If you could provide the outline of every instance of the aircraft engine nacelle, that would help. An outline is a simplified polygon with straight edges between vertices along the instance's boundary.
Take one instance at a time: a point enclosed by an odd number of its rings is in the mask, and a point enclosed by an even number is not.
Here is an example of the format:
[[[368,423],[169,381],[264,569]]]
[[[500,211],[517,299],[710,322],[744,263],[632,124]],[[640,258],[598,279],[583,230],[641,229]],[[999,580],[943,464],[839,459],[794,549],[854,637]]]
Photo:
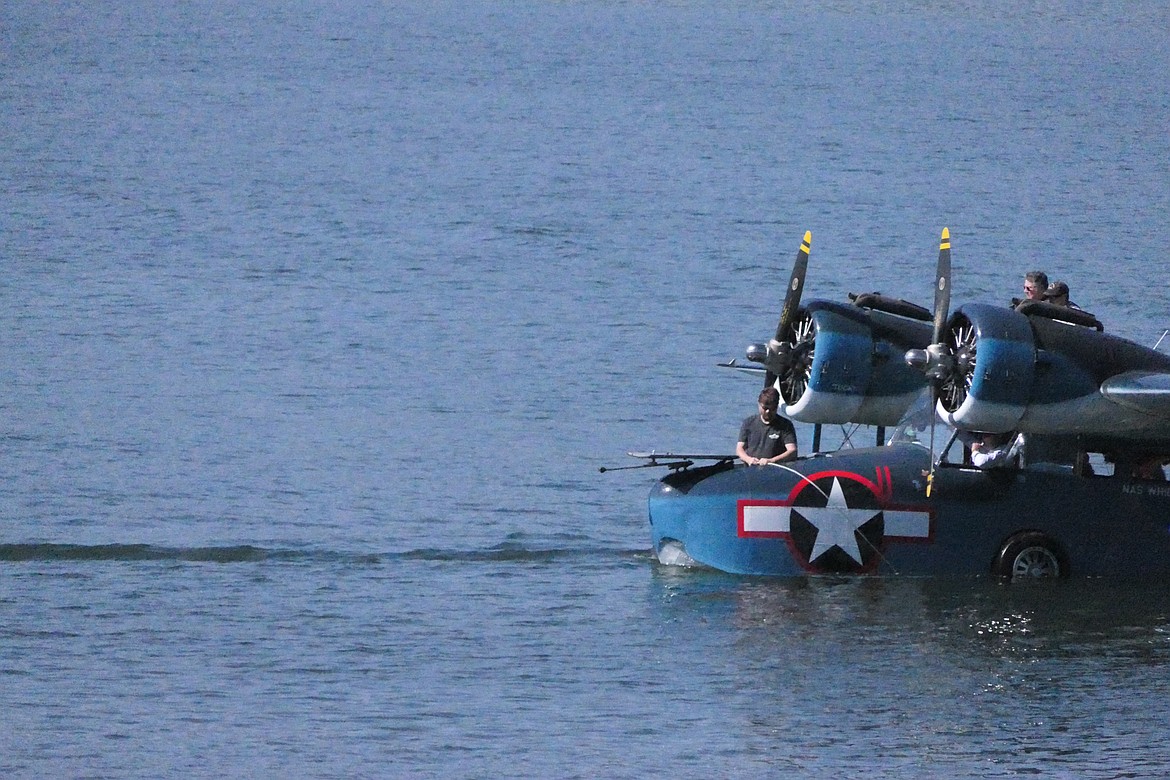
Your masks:
[[[1017,430],[1027,433],[1144,436],[1164,429],[1163,423],[1123,397],[1131,384],[1126,379],[1138,372],[1170,372],[1170,357],[1122,338],[1101,332],[1099,323],[1087,313],[1050,308],[1048,304],[1028,304],[1019,311],[978,304],[961,307],[950,320],[946,334],[954,368],[940,387],[938,411],[947,422],[964,429],[994,432]]]
[[[1035,377],[1036,347],[1032,329],[1027,317],[1013,310],[981,304],[969,304],[959,309],[950,319],[947,339],[955,365],[953,370],[940,387],[938,409],[940,416],[954,426],[966,429],[993,432],[1004,432],[1016,429],[1028,406]]]
[[[836,424],[853,423],[884,426],[894,426],[926,385],[923,374],[907,366],[901,357],[907,349],[929,344],[931,332],[929,323],[872,309],[829,301],[814,301],[807,306],[795,327],[798,337],[794,347],[793,366],[789,375],[781,378],[782,413],[799,422]]]

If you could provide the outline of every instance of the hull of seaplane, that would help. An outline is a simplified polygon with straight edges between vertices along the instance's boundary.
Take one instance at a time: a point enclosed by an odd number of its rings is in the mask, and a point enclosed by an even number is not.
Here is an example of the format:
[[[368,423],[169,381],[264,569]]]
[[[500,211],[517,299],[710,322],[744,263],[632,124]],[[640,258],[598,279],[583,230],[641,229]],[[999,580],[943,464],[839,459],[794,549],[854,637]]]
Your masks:
[[[1074,474],[1072,468],[1042,463],[1033,468],[989,469],[943,464],[935,471],[930,498],[926,494],[926,473],[930,467],[930,450],[924,445],[901,443],[883,447],[810,457],[779,466],[751,467],[729,462],[672,472],[651,491],[649,511],[654,549],[663,562],[696,564],[736,574],[768,576],[838,575],[1132,577],[1170,576],[1170,484]]]

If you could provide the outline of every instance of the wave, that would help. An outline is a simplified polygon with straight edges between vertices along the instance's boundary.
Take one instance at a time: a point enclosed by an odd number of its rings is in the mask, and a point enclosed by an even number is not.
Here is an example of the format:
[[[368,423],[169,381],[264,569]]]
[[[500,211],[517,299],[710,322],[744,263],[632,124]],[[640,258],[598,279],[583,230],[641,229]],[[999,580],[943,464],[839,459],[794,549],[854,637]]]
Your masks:
[[[544,563],[562,560],[577,560],[597,558],[637,558],[649,556],[649,551],[614,548],[574,547],[543,548],[504,543],[485,549],[467,550],[429,548],[387,553],[364,553],[317,550],[274,549],[248,545],[192,547],[168,547],[143,544],[116,544],[88,545],[45,543],[0,544],[0,563],[80,561],[85,562],[139,562],[162,561],[218,563],[223,564],[269,562],[338,562],[372,565],[393,561],[456,562],[525,562]]]
[[[7,562],[42,561],[180,561],[229,563],[240,562],[252,562],[289,557],[295,555],[292,551],[275,551],[248,545],[213,547],[173,548],[142,544],[114,544],[92,545],[34,543],[30,544],[0,544],[0,561]]]

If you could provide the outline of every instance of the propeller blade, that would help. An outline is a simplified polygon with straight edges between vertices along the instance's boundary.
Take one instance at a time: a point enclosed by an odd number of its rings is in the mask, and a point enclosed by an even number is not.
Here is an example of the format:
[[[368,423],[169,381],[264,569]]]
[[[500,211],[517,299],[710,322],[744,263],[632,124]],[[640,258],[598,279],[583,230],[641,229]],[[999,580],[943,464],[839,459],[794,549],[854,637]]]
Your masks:
[[[772,346],[776,348],[790,340],[791,327],[798,310],[804,286],[811,244],[811,231],[806,231],[796,257],[791,274]],[[765,388],[773,386],[778,376],[769,369],[765,374]]]
[[[950,300],[951,272],[951,246],[949,228],[943,228],[941,236],[935,286],[933,343],[937,344],[941,342],[948,315]]]
[[[811,245],[811,231],[806,231],[803,237],[802,243],[795,260],[775,335],[775,341],[784,341],[788,339],[792,323],[795,318],[799,305],[804,285]]]
[[[944,380],[953,367],[952,348],[943,341],[949,314],[951,278],[951,249],[949,229],[944,228],[941,235],[940,248],[936,276],[932,342],[924,349],[911,349],[906,352],[904,358],[907,365],[922,371],[930,381],[933,389],[937,392],[939,383]]]
[[[951,247],[949,229],[944,227],[941,234],[939,254],[936,275],[932,344],[928,350],[932,355],[936,368],[930,380],[931,390],[931,402],[930,413],[933,417],[936,413],[941,386],[948,361],[942,359],[944,347],[942,341],[949,312],[951,277]],[[936,467],[934,432],[935,425],[932,418],[930,440],[930,468],[926,484],[926,497],[931,497]]]

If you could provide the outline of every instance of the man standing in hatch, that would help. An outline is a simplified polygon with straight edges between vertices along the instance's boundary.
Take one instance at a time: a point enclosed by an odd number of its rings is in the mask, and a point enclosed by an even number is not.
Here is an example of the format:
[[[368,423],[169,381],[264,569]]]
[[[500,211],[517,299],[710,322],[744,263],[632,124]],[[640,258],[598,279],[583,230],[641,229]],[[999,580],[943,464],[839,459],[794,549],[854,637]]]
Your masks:
[[[741,426],[736,451],[737,456],[747,465],[764,465],[797,459],[797,438],[792,422],[777,413],[780,396],[775,387],[768,387],[761,392],[758,399],[758,414],[747,417]]]

